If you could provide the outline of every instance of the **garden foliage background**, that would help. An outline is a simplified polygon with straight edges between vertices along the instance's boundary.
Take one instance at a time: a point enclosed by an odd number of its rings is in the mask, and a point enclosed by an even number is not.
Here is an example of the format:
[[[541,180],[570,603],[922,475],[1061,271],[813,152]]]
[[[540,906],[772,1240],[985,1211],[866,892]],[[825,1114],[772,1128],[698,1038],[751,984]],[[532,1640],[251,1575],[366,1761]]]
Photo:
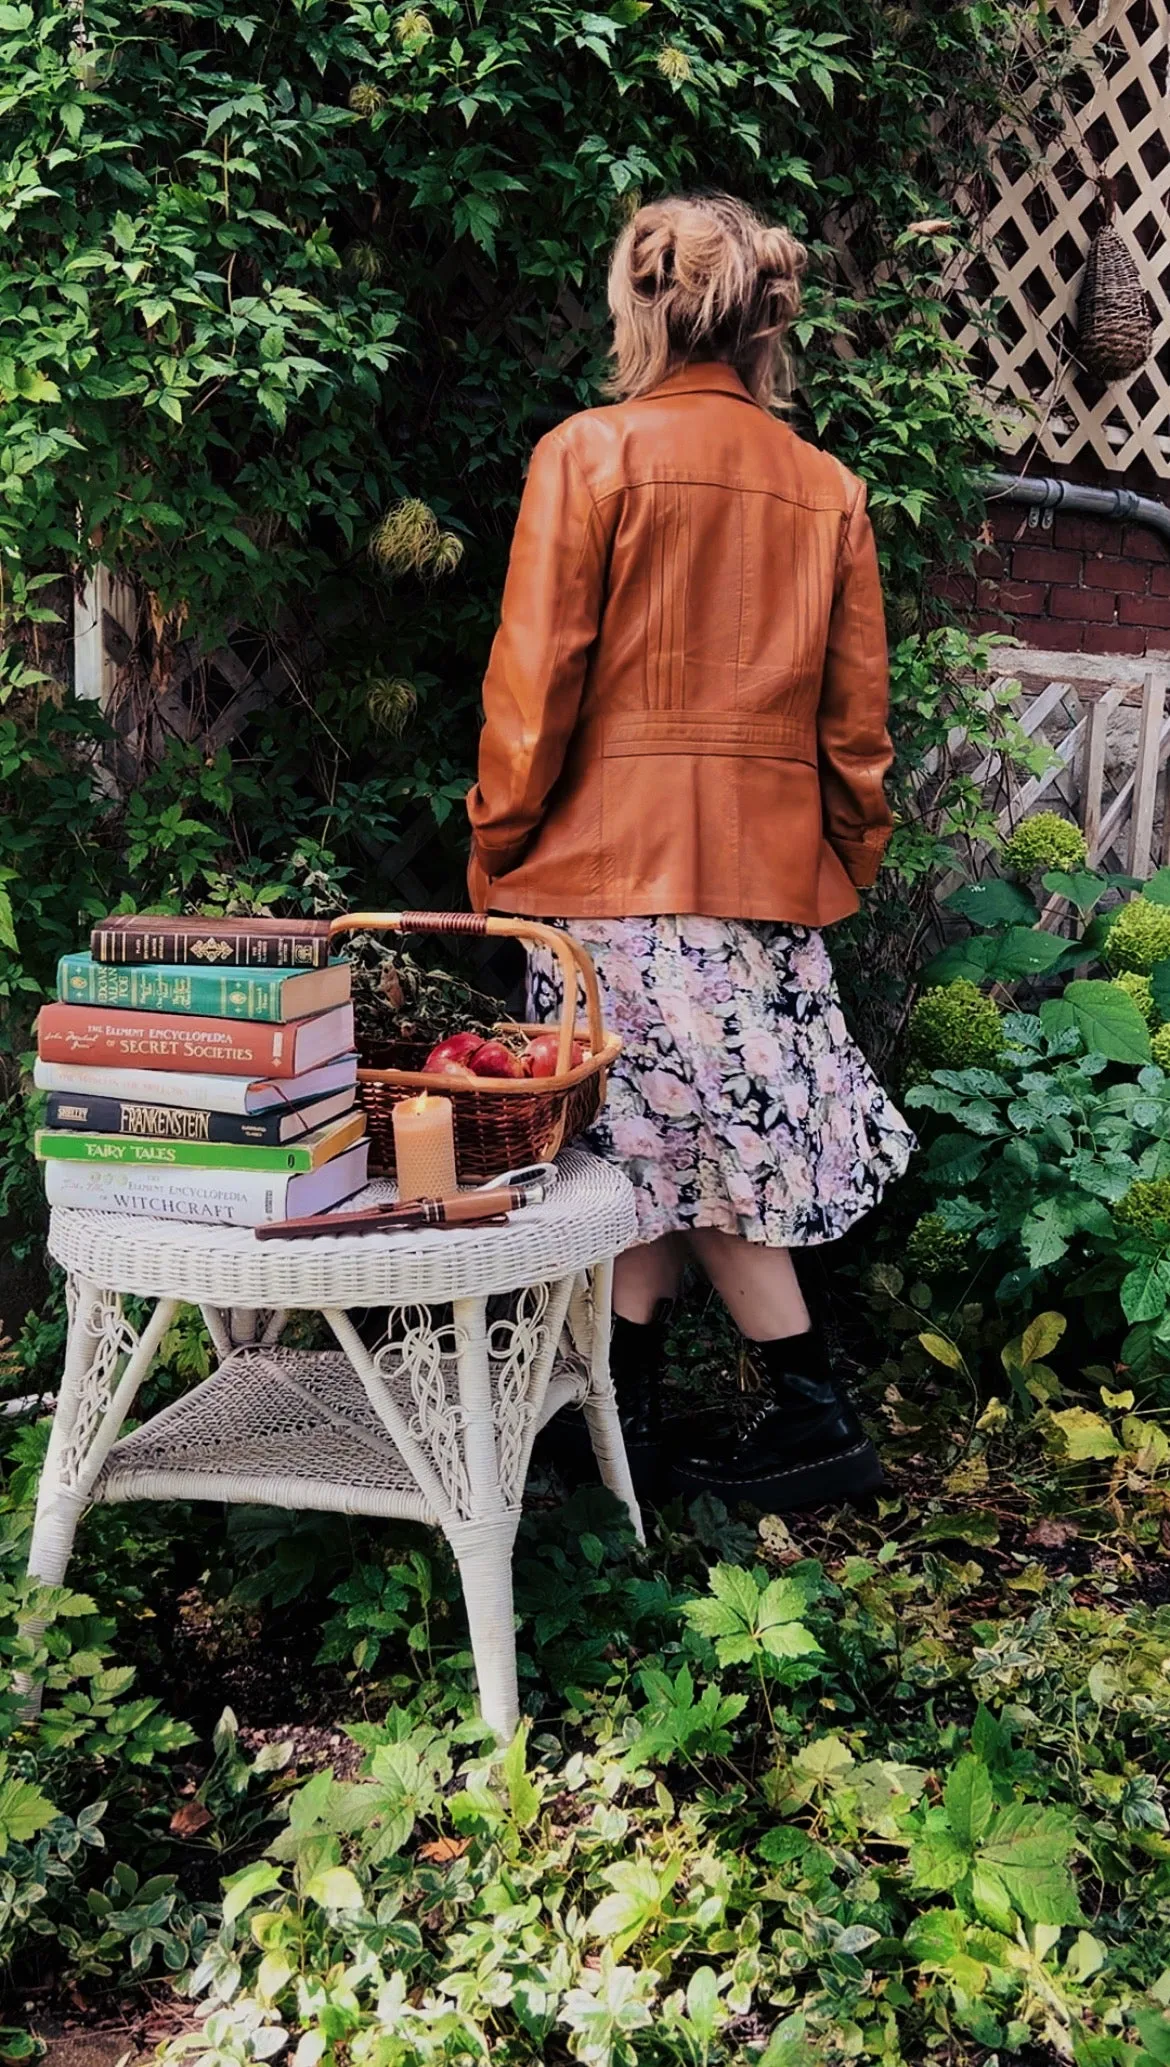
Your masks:
[[[1123,1226],[1100,1203],[1170,1132],[1165,1084],[1128,996],[1113,1063],[1086,1051],[1078,1009],[1006,1020],[974,991],[921,1029],[917,1096],[966,1138],[934,1184],[969,1194],[966,1225],[873,1227],[836,1282],[853,1288],[892,1484],[878,1514],[748,1526],[711,1505],[664,1514],[642,1553],[590,1495],[526,1522],[517,1573],[528,1728],[501,1764],[476,1725],[454,1572],[425,1534],[247,1511],[109,1509],[86,1523],[69,1591],[38,1595],[45,1637],[21,1640],[22,1560],[46,1422],[32,1410],[5,1419],[0,1592],[0,1949],[11,2005],[0,2057],[19,2061],[63,1988],[88,2012],[113,1995],[162,2006],[167,1973],[214,2018],[177,2051],[237,2063],[560,2061],[780,2067],[1016,2057],[1110,2067],[1169,2061],[1166,1612],[1155,1558],[1168,1511],[1157,1337],[1170,1289],[1160,1197]],[[976,536],[978,466],[994,449],[985,404],[940,320],[955,184],[1037,67],[1060,93],[1060,55],[1042,1],[622,0],[595,8],[492,0],[292,0],[251,13],[201,0],[0,6],[0,1049],[6,1074],[0,1196],[24,1242],[40,1240],[20,1063],[58,955],[115,904],[314,907],[378,899],[378,856],[420,809],[432,815],[435,896],[457,896],[478,695],[526,453],[548,423],[599,394],[606,248],[641,194],[712,183],[743,193],[806,236],[814,258],[799,347],[798,424],[867,478],[886,571],[901,825],[884,882],[835,953],[871,1052],[894,1061],[937,874],[963,836],[989,831],[984,804],[946,748],[952,726],[1026,756],[986,685],[985,647],[937,618],[930,578]],[[136,586],[125,706],[107,721],[68,691],[68,585],[99,558]],[[227,636],[245,662],[278,651],[288,683],[223,746],[167,736],[159,717],[180,671]],[[1136,1273],[1146,1286],[1144,1399],[1084,1346]],[[968,912],[993,931],[965,953],[979,981],[1013,955],[1036,970],[1028,891],[1017,882]],[[713,1316],[688,1311],[674,1338],[674,1384],[707,1391],[736,1358]],[[56,1293],[7,1353],[7,1391],[35,1395],[56,1374],[62,1321]],[[171,1332],[148,1406],[207,1371],[207,1338],[192,1320]],[[1010,1307],[967,1287],[966,1242],[983,1240],[1016,1275]],[[41,1721],[30,1725],[11,1686],[18,1665],[47,1687]],[[1097,1242],[1091,1283],[1065,1283],[1080,1242]],[[1054,1197],[1034,1243],[1035,1194]]]
[[[452,828],[435,893],[458,899],[462,793],[474,755],[478,696],[526,454],[550,421],[597,398],[605,356],[604,267],[611,239],[642,193],[714,182],[746,194],[810,239],[813,271],[800,335],[800,422],[866,477],[882,541],[897,656],[896,694],[909,768],[933,739],[950,674],[923,617],[926,571],[971,534],[972,464],[987,446],[983,404],[939,324],[938,268],[951,244],[947,198],[978,137],[1032,62],[1023,43],[1032,8],[716,0],[704,7],[445,4],[422,10],[323,1],[251,14],[206,0],[65,10],[32,1],[0,10],[0,108],[6,160],[0,182],[0,569],[6,651],[0,681],[0,797],[11,920],[0,945],[4,1048],[14,1058],[57,957],[112,905],[282,892],[292,901],[358,897],[378,852],[420,803]],[[284,696],[215,754],[144,724],[120,756],[117,800],[91,783],[85,751],[99,721],[66,693],[60,578],[100,558],[134,580],[143,603],[127,680],[136,709],[162,708],[186,641],[278,644],[294,676]],[[917,870],[927,858],[919,824],[904,837]]]

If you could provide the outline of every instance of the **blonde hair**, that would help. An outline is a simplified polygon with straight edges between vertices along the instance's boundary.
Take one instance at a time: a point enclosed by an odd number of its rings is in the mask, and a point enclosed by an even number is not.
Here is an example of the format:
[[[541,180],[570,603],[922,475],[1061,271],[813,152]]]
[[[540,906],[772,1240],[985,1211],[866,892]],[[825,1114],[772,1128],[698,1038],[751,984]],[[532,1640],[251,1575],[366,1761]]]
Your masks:
[[[800,307],[800,280],[807,259],[804,247],[784,228],[768,226],[749,206],[725,194],[669,197],[639,208],[618,239],[610,263],[608,290],[614,333],[609,391],[624,400],[646,393],[674,369],[694,360],[721,360],[733,365],[757,403],[767,410],[774,401],[784,361],[784,337]]]

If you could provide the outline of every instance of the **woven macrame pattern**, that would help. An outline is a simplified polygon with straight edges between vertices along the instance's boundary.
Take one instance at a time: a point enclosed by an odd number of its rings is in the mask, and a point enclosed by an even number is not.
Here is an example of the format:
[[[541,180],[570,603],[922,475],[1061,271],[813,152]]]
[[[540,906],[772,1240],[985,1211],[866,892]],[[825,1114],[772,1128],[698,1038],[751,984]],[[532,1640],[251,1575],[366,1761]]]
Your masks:
[[[67,1287],[67,1306],[71,1329],[80,1332],[81,1339],[74,1344],[74,1353],[85,1361],[86,1381],[79,1389],[76,1413],[61,1458],[60,1479],[66,1489],[75,1489],[82,1480],[89,1451],[109,1409],[116,1380],[124,1364],[137,1345],[138,1336],[123,1312],[119,1295],[106,1289],[90,1302],[80,1303],[76,1286],[71,1279]]]

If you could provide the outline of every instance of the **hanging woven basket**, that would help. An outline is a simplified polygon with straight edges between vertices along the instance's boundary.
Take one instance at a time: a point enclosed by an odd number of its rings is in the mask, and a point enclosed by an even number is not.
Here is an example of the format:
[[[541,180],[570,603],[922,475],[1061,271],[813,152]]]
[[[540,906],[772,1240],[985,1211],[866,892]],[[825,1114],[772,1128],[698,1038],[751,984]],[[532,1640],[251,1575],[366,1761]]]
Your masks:
[[[1078,303],[1079,357],[1086,368],[1102,382],[1110,383],[1134,374],[1149,358],[1152,342],[1152,323],[1149,305],[1133,256],[1112,221],[1115,205],[1115,182],[1105,176],[1098,182],[1106,218],[1089,247]]]

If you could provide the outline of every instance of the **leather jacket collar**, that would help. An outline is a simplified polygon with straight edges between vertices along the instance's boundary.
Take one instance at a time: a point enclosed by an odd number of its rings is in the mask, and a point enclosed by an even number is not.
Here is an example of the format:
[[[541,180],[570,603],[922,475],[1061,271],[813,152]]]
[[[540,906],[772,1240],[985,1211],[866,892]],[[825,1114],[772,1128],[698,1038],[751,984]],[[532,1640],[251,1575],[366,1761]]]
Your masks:
[[[719,392],[757,406],[735,369],[728,363],[720,361],[693,361],[678,367],[639,399],[644,401],[682,393]]]

